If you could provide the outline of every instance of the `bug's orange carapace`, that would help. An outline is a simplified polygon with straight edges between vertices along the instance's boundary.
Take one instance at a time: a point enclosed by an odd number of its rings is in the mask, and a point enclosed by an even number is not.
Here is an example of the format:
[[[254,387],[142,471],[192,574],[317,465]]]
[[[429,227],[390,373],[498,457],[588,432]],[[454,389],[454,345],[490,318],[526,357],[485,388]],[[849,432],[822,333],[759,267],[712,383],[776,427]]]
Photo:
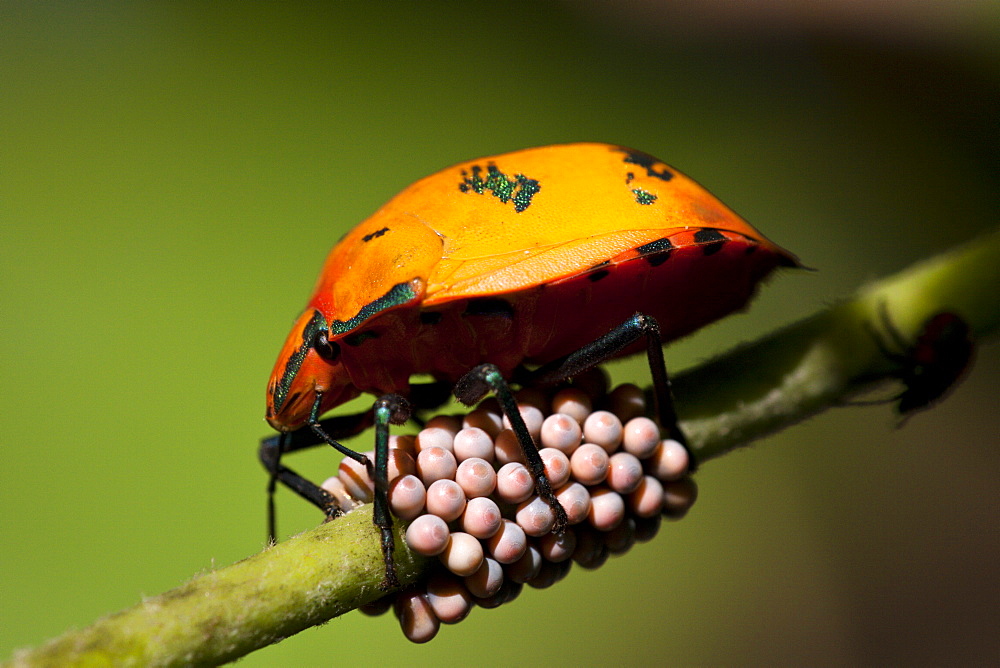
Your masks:
[[[681,337],[745,305],[761,280],[779,265],[796,265],[794,257],[773,243],[690,178],[646,153],[608,144],[582,143],[534,148],[458,164],[412,184],[340,240],[327,259],[310,302],[294,326],[275,365],[267,391],[267,420],[277,431],[301,428],[309,416],[317,392],[322,392],[321,414],[363,393],[408,395],[410,375],[423,372],[441,380],[455,381],[480,362],[492,362],[506,375],[519,365],[543,364],[582,347],[638,311],[657,319],[664,342]],[[623,354],[641,349],[631,345]]]

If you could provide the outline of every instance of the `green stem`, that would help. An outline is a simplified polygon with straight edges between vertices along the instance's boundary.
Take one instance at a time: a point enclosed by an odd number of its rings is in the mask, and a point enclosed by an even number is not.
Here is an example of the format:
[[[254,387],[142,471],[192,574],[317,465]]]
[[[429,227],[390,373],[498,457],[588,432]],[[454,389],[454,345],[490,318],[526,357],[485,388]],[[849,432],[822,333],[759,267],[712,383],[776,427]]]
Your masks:
[[[215,665],[233,660],[379,598],[383,593],[377,587],[384,574],[378,531],[372,522],[372,504],[367,504],[333,522],[326,523],[232,565],[196,577],[176,589],[144,600],[132,608],[99,620],[84,629],[69,632],[33,650],[16,654],[12,666],[172,666]],[[398,575],[403,583],[416,583],[426,561],[401,547],[395,553]],[[397,531],[397,546],[406,545]]]
[[[862,288],[856,295],[813,316],[736,349],[675,377],[673,383],[679,414],[686,418],[681,425],[701,463],[837,405],[890,379],[898,367],[881,351],[872,330],[886,332],[882,308],[904,341],[912,345],[928,318],[945,311],[957,314],[968,323],[976,340],[995,333],[1000,325],[1000,229],[969,244]]]
[[[994,333],[1000,325],[1000,230],[964,247],[862,289],[855,297],[676,377],[674,384],[679,414],[688,417],[682,424],[701,462],[710,459],[844,401],[892,377],[895,369],[876,344],[871,329],[884,327],[880,313],[883,303],[902,338],[912,342],[929,316],[949,310],[966,319],[978,339]],[[383,565],[377,529],[372,525],[369,505],[235,564],[197,577],[181,587],[100,620],[85,629],[69,632],[38,648],[18,653],[12,665],[210,665],[229,661],[379,598]],[[396,561],[402,586],[418,582],[427,562],[409,552],[398,527]]]

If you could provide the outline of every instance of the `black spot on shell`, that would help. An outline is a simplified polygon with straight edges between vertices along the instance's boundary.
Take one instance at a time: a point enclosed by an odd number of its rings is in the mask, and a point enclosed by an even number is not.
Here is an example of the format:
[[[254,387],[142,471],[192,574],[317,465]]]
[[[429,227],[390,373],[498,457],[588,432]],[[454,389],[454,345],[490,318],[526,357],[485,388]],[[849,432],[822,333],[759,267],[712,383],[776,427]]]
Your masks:
[[[666,261],[669,257],[673,249],[673,245],[668,238],[661,238],[635,248],[636,250],[652,266],[658,266]]]
[[[366,243],[376,238],[380,237],[389,231],[389,227],[384,227],[380,229],[368,234],[363,236],[362,240]]]
[[[599,269],[599,270],[590,272],[587,276],[587,280],[591,282],[591,283],[595,283],[603,278],[607,278],[611,272],[606,269]]]
[[[704,228],[698,230],[694,236],[694,241],[701,245],[703,254],[707,256],[714,254],[719,251],[728,239],[717,230],[713,228]]]
[[[637,150],[622,148],[614,149],[623,152],[627,155],[623,161],[627,164],[632,164],[645,168],[647,176],[660,179],[664,181],[668,181],[672,179],[673,175],[666,167],[664,163],[651,155]],[[657,164],[662,168],[656,169]]]
[[[761,246],[761,241],[757,238],[746,234],[742,234],[748,245],[745,251],[745,255],[750,255],[759,250]]]

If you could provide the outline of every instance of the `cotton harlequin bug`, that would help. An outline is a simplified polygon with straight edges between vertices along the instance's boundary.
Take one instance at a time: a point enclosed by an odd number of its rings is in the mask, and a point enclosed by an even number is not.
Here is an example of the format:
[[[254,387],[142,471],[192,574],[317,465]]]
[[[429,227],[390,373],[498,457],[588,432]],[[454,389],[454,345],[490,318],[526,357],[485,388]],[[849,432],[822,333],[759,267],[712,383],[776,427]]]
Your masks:
[[[880,314],[888,341],[872,330],[876,343],[884,356],[900,366],[895,375],[905,386],[904,390],[893,399],[898,402],[896,410],[903,420],[918,411],[928,408],[945,397],[947,393],[957,385],[969,367],[974,355],[974,347],[969,326],[960,316],[950,312],[944,312],[933,315],[924,322],[913,345],[909,347],[890,319],[886,305],[884,301],[880,305]]]
[[[535,148],[458,164],[412,184],[349,233],[331,250],[308,306],[296,322],[276,363],[267,391],[267,421],[282,435],[263,440],[259,456],[271,475],[270,493],[280,481],[333,517],[342,511],[332,496],[281,464],[281,454],[324,442],[368,467],[376,486],[374,518],[381,531],[386,573],[383,588],[396,586],[391,518],[386,497],[388,424],[405,422],[412,410],[443,403],[442,386],[451,387],[462,402],[472,404],[494,391],[517,436],[541,497],[554,509],[557,532],[565,525],[565,513],[554,497],[536,448],[519,415],[507,379],[521,385],[557,383],[613,357],[647,351],[661,427],[682,444],[662,356],[662,343],[685,335],[747,304],[760,281],[778,266],[798,266],[794,256],[776,246],[692,180],[648,154],[618,146],[590,143]],[[372,412],[320,421],[320,415],[365,392],[378,397]],[[336,441],[375,424],[375,464]],[[431,374],[437,384],[410,385],[411,374]]]

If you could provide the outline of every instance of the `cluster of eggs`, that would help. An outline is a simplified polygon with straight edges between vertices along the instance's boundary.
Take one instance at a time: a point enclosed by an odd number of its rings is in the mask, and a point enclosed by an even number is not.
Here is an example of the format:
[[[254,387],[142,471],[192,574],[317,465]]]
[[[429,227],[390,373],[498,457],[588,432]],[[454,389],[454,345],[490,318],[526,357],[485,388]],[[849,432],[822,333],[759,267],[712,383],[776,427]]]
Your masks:
[[[607,394],[598,382],[591,389],[581,385],[545,392],[532,388],[517,393],[519,411],[536,444],[558,502],[566,512],[569,526],[560,536],[551,532],[556,517],[551,507],[538,496],[518,441],[495,400],[489,398],[465,416],[439,415],[429,420],[419,434],[390,436],[389,499],[393,515],[409,523],[405,536],[411,550],[441,562],[428,580],[361,608],[366,614],[380,614],[393,607],[405,636],[413,642],[426,642],[436,635],[441,623],[458,623],[476,606],[492,608],[516,598],[524,584],[544,588],[564,577],[573,562],[588,569],[598,566],[609,556],[627,550],[634,542],[654,536],[660,517],[681,518],[694,501],[696,489],[688,474],[688,452],[675,440],[661,439],[657,425],[646,416],[646,400],[642,389],[626,383]],[[345,504],[371,501],[374,486],[363,465],[345,457],[337,474],[322,486]]]

